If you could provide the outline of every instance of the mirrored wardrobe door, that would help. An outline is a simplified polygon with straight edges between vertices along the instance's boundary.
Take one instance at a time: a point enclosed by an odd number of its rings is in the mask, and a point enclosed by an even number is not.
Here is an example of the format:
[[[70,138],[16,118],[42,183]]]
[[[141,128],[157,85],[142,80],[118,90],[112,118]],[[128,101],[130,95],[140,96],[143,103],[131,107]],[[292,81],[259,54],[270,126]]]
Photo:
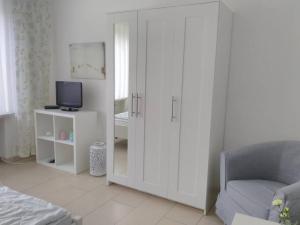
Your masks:
[[[114,66],[115,76],[114,87],[115,91],[114,96],[114,113],[115,117],[114,122],[114,133],[115,141],[114,148],[114,172],[113,170],[115,176],[128,176],[128,141],[129,115],[128,102],[130,93],[129,92],[129,24],[126,22],[121,22],[119,23],[115,23],[114,28]]]
[[[113,95],[112,103],[113,107],[112,111],[113,117],[111,123],[107,126],[113,126],[113,128],[108,136],[110,139],[111,145],[108,161],[110,169],[108,179],[123,184],[129,185],[133,183],[135,166],[135,134],[136,104],[136,61],[137,39],[137,12],[128,12],[126,13],[116,14],[110,15],[111,21],[111,28],[112,35],[110,35],[111,48],[108,50],[112,52],[107,60],[112,60],[112,63],[109,63],[110,71],[113,77],[112,83],[112,90],[109,94]]]

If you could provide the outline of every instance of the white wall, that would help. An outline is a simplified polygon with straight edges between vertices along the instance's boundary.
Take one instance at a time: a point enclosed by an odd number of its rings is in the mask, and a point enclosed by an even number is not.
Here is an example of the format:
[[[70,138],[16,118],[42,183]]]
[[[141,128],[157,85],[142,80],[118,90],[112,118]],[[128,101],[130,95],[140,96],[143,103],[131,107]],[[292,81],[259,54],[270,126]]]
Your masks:
[[[106,33],[106,12],[119,11],[143,7],[147,7],[158,4],[169,2],[168,0],[54,0],[54,24],[55,34],[54,43],[55,49],[54,61],[55,59],[54,74],[55,74],[50,86],[50,90],[52,90],[52,103],[55,103],[54,92],[54,80],[70,80],[70,69],[68,45],[72,43],[91,42],[104,41]],[[106,97],[105,80],[81,80],[83,83],[84,97],[83,102],[86,109],[99,111],[99,126],[100,126],[98,135],[101,139],[105,139],[105,123]]]
[[[16,156],[16,141],[17,139],[16,134],[17,136],[16,120],[14,116],[13,115],[9,116],[0,117],[0,157],[7,158],[11,158]]]
[[[227,149],[235,148],[247,144],[257,143],[263,141],[287,139],[300,139],[300,12],[300,0],[231,0],[235,9],[233,32],[230,79],[229,86],[228,109],[227,115],[225,145]]]
[[[283,139],[300,139],[300,42],[300,0],[229,0],[235,10],[233,31],[233,35],[228,102],[228,108],[226,126],[225,145],[226,149],[236,148],[246,144],[250,144],[263,141]],[[55,75],[54,80],[70,80],[68,48],[69,43],[102,41],[105,37],[105,12],[114,11],[119,11],[136,8],[145,7],[171,2],[171,0],[54,0],[55,33]],[[85,96],[84,101],[86,108],[99,111],[102,115],[101,126],[99,137],[105,137],[105,81],[84,81]]]

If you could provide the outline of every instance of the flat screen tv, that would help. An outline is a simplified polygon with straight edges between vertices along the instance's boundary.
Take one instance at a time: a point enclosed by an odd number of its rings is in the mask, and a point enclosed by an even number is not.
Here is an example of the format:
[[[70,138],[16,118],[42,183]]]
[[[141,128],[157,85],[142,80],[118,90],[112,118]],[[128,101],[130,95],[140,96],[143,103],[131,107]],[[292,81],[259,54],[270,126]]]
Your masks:
[[[82,83],[80,82],[57,81],[56,81],[56,104],[61,107],[62,107],[62,110],[67,111],[78,111],[78,109],[82,107]]]

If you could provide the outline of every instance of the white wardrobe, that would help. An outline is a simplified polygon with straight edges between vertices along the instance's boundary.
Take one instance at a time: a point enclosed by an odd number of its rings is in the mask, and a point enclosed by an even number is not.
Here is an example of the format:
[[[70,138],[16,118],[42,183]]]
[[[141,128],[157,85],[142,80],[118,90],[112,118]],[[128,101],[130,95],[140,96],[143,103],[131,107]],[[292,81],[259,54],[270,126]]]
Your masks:
[[[232,14],[223,2],[215,1],[204,1],[187,5],[170,6],[114,13],[108,14],[107,65],[108,104],[107,111],[107,173],[108,182],[117,183],[205,210],[209,209],[214,202],[219,190],[219,154],[223,147],[224,126],[226,109],[226,97],[230,51]],[[122,130],[127,132],[121,138],[115,134]],[[119,115],[123,115],[121,124]]]

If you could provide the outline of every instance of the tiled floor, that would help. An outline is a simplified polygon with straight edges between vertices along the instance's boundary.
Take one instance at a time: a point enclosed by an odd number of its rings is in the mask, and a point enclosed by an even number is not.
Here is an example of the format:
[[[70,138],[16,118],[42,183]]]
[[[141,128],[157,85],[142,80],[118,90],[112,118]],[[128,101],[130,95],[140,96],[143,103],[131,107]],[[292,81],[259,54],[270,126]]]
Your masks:
[[[215,215],[203,216],[203,213],[199,210],[166,200],[116,185],[106,186],[104,177],[100,178],[92,177],[85,173],[76,176],[61,172],[57,170],[38,165],[34,162],[28,162],[21,165],[11,165],[0,163],[0,183],[18,191],[44,199],[66,208],[74,214],[82,216],[84,225],[222,225],[220,221]]]

